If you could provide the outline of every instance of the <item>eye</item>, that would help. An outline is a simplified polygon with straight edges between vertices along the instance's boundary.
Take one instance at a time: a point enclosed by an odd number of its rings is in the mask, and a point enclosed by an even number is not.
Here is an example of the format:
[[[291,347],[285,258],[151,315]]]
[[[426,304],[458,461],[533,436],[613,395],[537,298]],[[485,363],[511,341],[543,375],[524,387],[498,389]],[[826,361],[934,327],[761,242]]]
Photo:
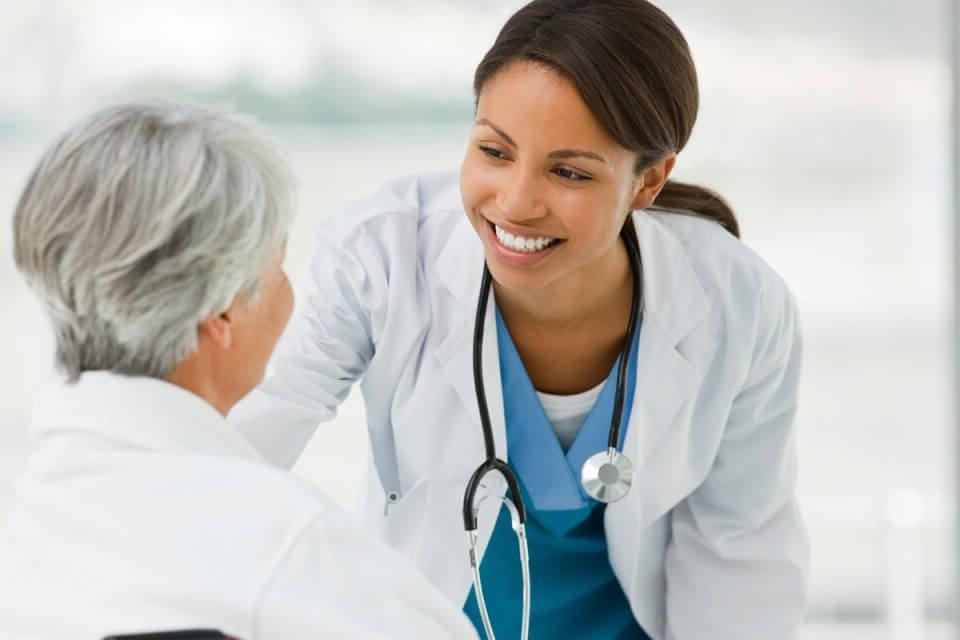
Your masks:
[[[572,181],[587,181],[592,180],[592,177],[565,167],[559,167],[554,170],[555,174],[564,179]]]
[[[486,155],[491,158],[498,160],[506,160],[510,158],[503,152],[493,147],[485,145],[479,145],[479,149]]]

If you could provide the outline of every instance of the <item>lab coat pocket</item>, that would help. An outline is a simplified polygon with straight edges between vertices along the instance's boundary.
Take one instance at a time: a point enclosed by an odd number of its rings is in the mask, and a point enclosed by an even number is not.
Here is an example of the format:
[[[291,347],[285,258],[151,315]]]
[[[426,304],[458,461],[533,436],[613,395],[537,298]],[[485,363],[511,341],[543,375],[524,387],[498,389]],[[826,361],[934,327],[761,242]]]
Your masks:
[[[418,546],[422,540],[422,529],[429,518],[428,509],[428,501],[431,490],[431,482],[425,478],[417,481],[401,495],[388,492],[384,499],[384,513],[381,528],[381,536],[400,552],[412,558],[416,556]]]

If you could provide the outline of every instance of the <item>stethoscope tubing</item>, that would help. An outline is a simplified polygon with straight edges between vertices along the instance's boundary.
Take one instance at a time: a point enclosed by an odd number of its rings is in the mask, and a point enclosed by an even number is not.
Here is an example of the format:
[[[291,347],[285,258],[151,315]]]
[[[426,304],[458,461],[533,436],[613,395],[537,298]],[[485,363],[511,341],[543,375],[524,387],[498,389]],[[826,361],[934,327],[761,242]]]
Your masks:
[[[476,502],[476,497],[486,475],[492,472],[499,472],[506,481],[511,496],[499,498],[510,511],[512,524],[517,535],[521,562],[523,594],[521,640],[528,638],[531,606],[529,560],[525,528],[526,511],[517,476],[505,461],[497,457],[495,443],[484,386],[482,365],[484,324],[492,282],[489,266],[485,263],[482,277],[473,337],[473,371],[477,401],[484,441],[485,459],[470,478],[465,489],[463,505],[463,521],[468,540],[475,594],[488,640],[495,639],[484,596],[480,576],[480,560],[478,546],[478,524],[479,506]],[[628,222],[621,231],[627,250],[634,279],[634,289],[628,327],[618,369],[614,407],[608,439],[609,462],[614,461],[619,444],[629,366],[629,360],[643,308],[643,268],[639,247],[632,224]],[[620,494],[621,498],[629,488],[629,479]],[[624,457],[624,461],[630,467],[629,461]]]

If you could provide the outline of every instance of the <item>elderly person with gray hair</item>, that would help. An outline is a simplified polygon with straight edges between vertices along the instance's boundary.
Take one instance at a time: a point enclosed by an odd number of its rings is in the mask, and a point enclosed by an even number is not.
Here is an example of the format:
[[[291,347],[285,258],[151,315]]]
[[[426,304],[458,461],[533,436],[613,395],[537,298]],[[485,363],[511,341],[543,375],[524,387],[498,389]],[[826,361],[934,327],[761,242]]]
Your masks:
[[[64,377],[39,395],[31,428],[37,446],[19,486],[15,511],[0,531],[0,638],[94,639],[113,634],[196,627],[218,628],[244,639],[337,638],[474,638],[469,621],[398,557],[359,528],[332,501],[284,472],[268,466],[224,420],[228,410],[261,381],[267,361],[292,312],[293,294],[282,267],[286,235],[293,212],[292,172],[254,125],[239,116],[190,106],[152,104],[121,106],[100,111],[67,132],[45,153],[23,192],[14,217],[15,262],[48,312],[56,337],[56,363]]]

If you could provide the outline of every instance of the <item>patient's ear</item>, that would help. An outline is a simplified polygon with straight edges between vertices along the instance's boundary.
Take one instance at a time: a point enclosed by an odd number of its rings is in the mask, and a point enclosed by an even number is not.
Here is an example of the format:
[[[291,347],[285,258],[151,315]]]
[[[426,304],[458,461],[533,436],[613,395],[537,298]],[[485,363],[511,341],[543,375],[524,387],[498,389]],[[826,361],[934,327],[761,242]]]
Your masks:
[[[201,323],[200,328],[201,333],[211,342],[223,350],[227,350],[231,347],[233,339],[232,332],[233,328],[234,310],[232,306],[231,308],[219,314],[214,315],[208,318]]]

